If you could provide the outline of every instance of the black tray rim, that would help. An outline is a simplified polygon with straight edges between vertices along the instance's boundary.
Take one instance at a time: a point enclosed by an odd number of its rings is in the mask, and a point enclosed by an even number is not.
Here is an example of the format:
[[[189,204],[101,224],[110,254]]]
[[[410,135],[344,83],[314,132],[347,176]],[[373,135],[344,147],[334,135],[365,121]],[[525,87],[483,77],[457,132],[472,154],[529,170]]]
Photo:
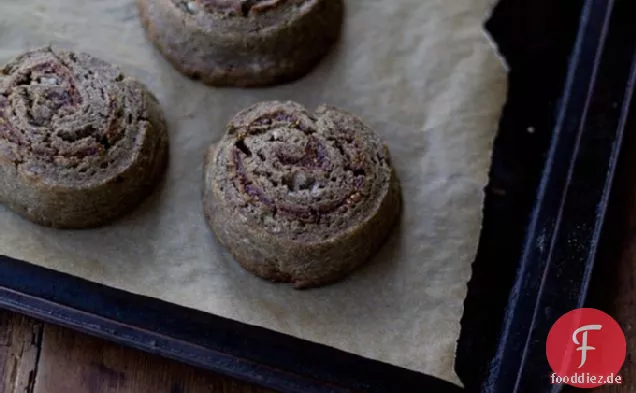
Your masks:
[[[461,392],[462,388],[436,378],[279,333],[265,328],[254,326],[151,298],[126,292],[8,257],[0,256],[0,307],[134,348],[162,356],[281,392],[332,393],[349,392],[420,392],[423,386],[432,392],[447,393]]]
[[[569,311],[586,306],[598,252],[600,248],[625,133],[636,126],[633,95],[636,84],[636,26],[629,20],[636,10],[636,4],[621,0],[586,0],[581,19],[580,29],[572,56],[553,137],[524,244],[517,276],[509,296],[496,353],[480,389],[482,393],[560,392],[564,386],[549,383],[552,371],[547,361],[545,345],[550,328],[558,318]]]

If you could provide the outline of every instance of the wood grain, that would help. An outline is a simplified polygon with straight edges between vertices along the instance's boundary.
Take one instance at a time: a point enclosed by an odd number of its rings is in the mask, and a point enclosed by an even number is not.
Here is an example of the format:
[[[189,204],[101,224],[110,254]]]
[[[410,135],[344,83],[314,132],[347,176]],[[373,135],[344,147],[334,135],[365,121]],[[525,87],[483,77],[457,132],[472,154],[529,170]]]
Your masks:
[[[42,324],[19,315],[0,311],[0,393],[20,393],[31,392],[35,383],[43,329]]]
[[[127,348],[63,328],[38,322],[13,313],[0,311],[0,393],[223,393],[266,393],[270,391],[162,358]]]

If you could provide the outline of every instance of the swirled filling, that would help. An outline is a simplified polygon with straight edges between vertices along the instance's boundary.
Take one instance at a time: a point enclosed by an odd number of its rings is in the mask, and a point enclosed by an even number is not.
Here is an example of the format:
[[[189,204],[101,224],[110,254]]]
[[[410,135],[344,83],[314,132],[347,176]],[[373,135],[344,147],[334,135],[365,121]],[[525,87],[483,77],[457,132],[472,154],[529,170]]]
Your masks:
[[[93,175],[110,167],[124,156],[113,148],[124,142],[126,130],[140,120],[134,110],[134,98],[130,91],[119,83],[124,77],[116,70],[99,63],[99,73],[79,61],[72,53],[62,56],[50,50],[44,50],[25,55],[0,71],[0,144],[4,144],[3,152],[11,151],[10,158],[17,164],[28,163],[29,170],[36,173],[67,177],[67,173],[74,172],[73,177]]]
[[[247,215],[276,231],[282,226],[301,230],[309,225],[325,228],[326,232],[337,229],[356,216],[370,197],[377,194],[389,172],[382,150],[374,141],[366,141],[352,128],[343,128],[335,130],[319,130],[316,121],[305,113],[292,113],[285,111],[264,114],[233,129],[233,144],[224,150],[222,159],[230,181],[228,194]]]

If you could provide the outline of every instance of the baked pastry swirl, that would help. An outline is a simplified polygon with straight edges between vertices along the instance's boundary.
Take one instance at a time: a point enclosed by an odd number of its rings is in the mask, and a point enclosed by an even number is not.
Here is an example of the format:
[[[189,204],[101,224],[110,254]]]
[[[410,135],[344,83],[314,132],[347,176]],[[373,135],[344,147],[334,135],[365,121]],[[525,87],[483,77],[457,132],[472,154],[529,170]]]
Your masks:
[[[0,201],[19,214],[40,225],[62,228],[84,228],[102,225],[131,210],[147,195],[165,168],[168,151],[168,138],[164,120],[158,102],[142,84],[125,76],[115,67],[91,55],[47,47],[31,51],[20,56],[0,70]]]
[[[206,157],[203,201],[206,219],[220,241],[243,267],[260,277],[276,282],[290,282],[297,288],[317,287],[340,280],[366,261],[376,252],[391,230],[401,208],[399,183],[391,163],[389,152],[376,133],[355,116],[329,106],[320,106],[313,115],[296,102],[262,102],[238,113],[229,124],[226,133],[219,143],[210,149]]]
[[[138,0],[141,18],[150,40],[176,69],[189,76],[210,85],[225,86],[261,86],[288,82],[299,78],[309,72],[329,50],[340,34],[344,9],[342,0]]]

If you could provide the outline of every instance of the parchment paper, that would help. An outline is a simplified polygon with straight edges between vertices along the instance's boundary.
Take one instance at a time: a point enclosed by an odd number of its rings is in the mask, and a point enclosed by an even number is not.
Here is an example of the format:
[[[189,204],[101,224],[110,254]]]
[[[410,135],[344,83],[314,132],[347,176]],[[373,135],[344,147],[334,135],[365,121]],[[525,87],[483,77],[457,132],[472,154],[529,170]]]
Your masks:
[[[169,122],[172,157],[165,184],[135,212],[109,227],[83,231],[62,231],[37,227],[0,207],[0,253],[122,289],[272,329],[452,381],[459,382],[453,370],[454,354],[471,262],[475,257],[481,222],[482,190],[487,181],[493,140],[506,93],[505,67],[481,27],[492,7],[492,0],[348,0],[344,36],[332,55],[307,77],[288,86],[254,90],[210,88],[185,78],[172,69],[146,41],[133,0],[0,0],[0,63],[4,63],[27,49],[54,43],[101,56],[147,84],[161,102]],[[203,155],[208,145],[219,139],[228,120],[237,111],[262,99],[293,99],[313,109],[323,101],[359,115],[382,136],[388,144],[403,187],[405,207],[400,226],[374,261],[344,283],[300,293],[286,286],[266,283],[241,270],[221,248],[204,223],[201,201]]]

